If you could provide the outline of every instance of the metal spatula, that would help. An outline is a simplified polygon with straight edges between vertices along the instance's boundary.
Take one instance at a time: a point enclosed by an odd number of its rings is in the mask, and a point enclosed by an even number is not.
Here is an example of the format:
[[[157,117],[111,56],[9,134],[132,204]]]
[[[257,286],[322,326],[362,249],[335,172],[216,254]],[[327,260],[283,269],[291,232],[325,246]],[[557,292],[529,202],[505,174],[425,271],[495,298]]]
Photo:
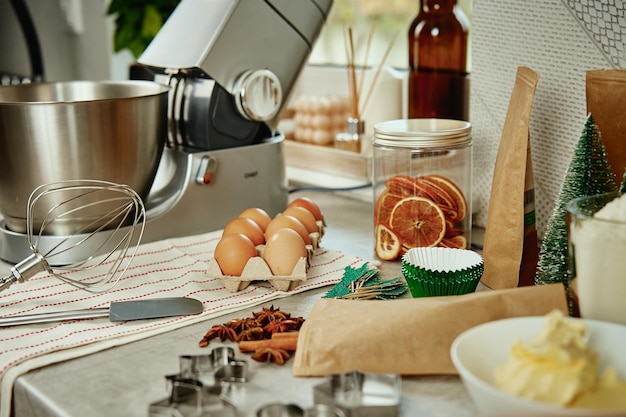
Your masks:
[[[103,317],[109,317],[110,321],[117,322],[188,315],[199,314],[203,309],[202,303],[196,299],[183,297],[174,297],[166,298],[113,302],[107,307],[91,309],[63,311],[5,317],[0,317],[0,327],[28,324]]]

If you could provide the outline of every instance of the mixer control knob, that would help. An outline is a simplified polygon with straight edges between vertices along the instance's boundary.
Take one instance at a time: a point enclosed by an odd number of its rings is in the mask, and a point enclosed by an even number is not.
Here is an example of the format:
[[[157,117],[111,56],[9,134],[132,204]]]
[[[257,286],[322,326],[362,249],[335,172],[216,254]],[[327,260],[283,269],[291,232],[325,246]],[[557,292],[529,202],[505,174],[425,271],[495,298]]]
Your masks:
[[[283,98],[282,88],[279,79],[272,71],[265,69],[259,70],[251,70],[243,73],[236,82],[234,90],[237,107],[240,114],[246,118],[253,121],[266,121],[275,117],[280,110]]]
[[[196,176],[196,183],[200,185],[207,185],[211,184],[214,178],[215,173],[217,169],[217,161],[215,157],[209,156],[204,156],[201,160]]]

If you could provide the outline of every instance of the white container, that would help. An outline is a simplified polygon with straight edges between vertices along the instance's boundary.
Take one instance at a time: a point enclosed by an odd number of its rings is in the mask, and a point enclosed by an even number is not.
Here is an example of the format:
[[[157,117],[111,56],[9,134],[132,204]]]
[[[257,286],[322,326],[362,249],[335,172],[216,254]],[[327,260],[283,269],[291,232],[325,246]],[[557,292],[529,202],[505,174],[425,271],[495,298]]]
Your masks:
[[[579,308],[581,316],[585,318],[613,322],[626,325],[626,259],[626,195],[618,199],[618,193],[612,193],[576,199],[568,203],[567,208],[570,215],[570,258],[573,277],[577,278]]]

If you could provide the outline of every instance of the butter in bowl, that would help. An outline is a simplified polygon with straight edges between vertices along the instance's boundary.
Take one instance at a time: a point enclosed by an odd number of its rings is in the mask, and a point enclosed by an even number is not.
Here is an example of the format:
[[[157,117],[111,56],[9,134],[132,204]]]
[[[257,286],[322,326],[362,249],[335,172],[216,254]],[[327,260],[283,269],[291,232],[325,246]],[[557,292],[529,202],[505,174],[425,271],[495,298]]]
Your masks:
[[[626,342],[626,326],[608,322],[566,317],[556,310],[544,316],[533,316],[504,319],[485,323],[469,329],[459,335],[451,345],[451,358],[467,390],[482,416],[545,416],[549,415],[570,416],[599,416],[626,415],[626,357],[623,353],[623,347]]]
[[[481,278],[484,268],[484,262],[482,256],[474,251],[463,249],[436,247],[420,247],[411,249],[402,256],[402,272],[413,298],[433,296],[459,295],[474,292]]]

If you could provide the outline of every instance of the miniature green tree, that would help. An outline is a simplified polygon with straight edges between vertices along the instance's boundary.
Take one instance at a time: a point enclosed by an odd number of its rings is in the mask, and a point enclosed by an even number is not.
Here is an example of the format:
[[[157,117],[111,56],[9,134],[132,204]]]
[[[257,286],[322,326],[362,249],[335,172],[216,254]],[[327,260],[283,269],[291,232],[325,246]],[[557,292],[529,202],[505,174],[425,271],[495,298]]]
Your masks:
[[[536,280],[536,284],[544,284],[561,282],[567,285],[570,278],[568,263],[568,246],[567,229],[568,231],[566,204],[574,198],[595,195],[610,192],[615,192],[617,188],[614,175],[609,164],[604,144],[598,127],[590,113],[586,120],[585,125],[562,184],[553,212],[548,221],[545,235],[540,250]]]

